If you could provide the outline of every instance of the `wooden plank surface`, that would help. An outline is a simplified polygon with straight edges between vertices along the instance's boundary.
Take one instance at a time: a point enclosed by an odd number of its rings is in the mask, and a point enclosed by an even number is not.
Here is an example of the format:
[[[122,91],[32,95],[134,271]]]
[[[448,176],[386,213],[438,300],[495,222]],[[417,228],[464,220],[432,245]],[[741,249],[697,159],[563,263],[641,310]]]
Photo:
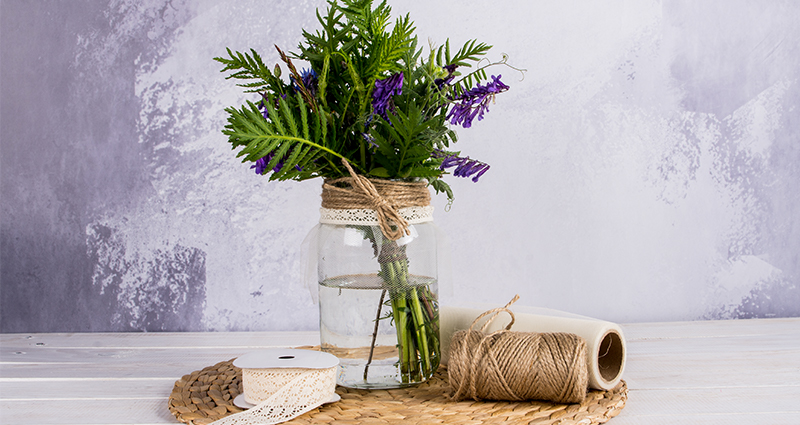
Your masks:
[[[225,347],[248,350],[268,346],[291,346],[319,344],[318,332],[240,332],[134,333],[87,333],[65,334],[3,334],[0,339],[3,352],[15,350],[24,352],[35,349],[88,348],[98,349],[111,348],[139,349],[162,348],[195,350],[200,349]]]
[[[623,326],[628,350],[627,366],[624,376],[629,388],[629,397],[626,407],[610,424],[615,425],[654,424],[800,424],[800,318],[788,319],[770,319],[627,324]]]
[[[176,380],[191,372],[260,348],[309,346],[319,344],[318,332],[237,332],[233,333],[166,333],[16,334],[0,335],[0,424],[38,425],[63,424],[179,424],[167,409],[167,399]]]
[[[273,346],[284,347],[316,345],[319,341],[317,332],[238,332],[234,333],[132,333],[110,334],[0,334],[0,424],[177,424],[166,408],[166,401],[175,381],[185,374],[256,349]],[[628,348],[628,362],[624,377],[630,389],[627,407],[609,424],[800,424],[800,319],[753,320],[631,324],[623,326]]]

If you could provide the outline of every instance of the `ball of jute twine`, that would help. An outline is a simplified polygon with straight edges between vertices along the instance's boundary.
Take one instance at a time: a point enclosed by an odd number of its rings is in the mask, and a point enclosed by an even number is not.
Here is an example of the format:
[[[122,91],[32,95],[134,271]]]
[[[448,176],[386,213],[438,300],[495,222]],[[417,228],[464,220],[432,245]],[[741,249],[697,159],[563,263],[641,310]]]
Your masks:
[[[407,222],[398,211],[401,208],[416,206],[426,206],[430,204],[431,197],[425,181],[415,182],[406,182],[381,179],[372,179],[356,174],[347,160],[343,158],[342,162],[351,176],[334,179],[328,179],[324,181],[322,195],[322,207],[332,209],[372,209],[376,211],[380,227],[384,235],[391,240],[396,240],[410,233]]]
[[[586,363],[586,341],[577,335],[566,333],[527,333],[510,331],[515,319],[508,307],[517,300],[517,296],[504,307],[490,310],[477,317],[469,329],[456,332],[452,338],[448,371],[453,400],[461,400],[471,398],[477,400],[485,399],[518,401],[525,400],[546,400],[561,403],[581,403],[586,396],[588,384],[588,373]],[[487,335],[483,332],[502,311],[511,315],[511,321],[505,328]],[[479,331],[473,329],[481,318],[494,313]]]

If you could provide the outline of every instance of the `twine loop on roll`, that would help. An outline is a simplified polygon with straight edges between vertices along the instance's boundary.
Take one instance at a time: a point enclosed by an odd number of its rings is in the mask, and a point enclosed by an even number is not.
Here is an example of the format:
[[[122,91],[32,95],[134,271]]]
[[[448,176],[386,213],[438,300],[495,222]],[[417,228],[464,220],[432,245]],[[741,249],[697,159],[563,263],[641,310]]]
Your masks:
[[[376,211],[382,233],[391,240],[396,240],[410,234],[408,221],[397,211],[401,208],[416,206],[426,206],[430,204],[430,196],[426,182],[409,182],[393,181],[382,179],[370,179],[355,172],[347,160],[343,158],[342,162],[351,176],[330,180],[323,182],[322,207],[332,209],[371,209]]]
[[[510,330],[514,322],[514,314],[507,308],[517,300],[517,295],[506,306],[487,311],[475,319],[469,329],[460,331],[453,335],[448,370],[453,399],[460,400],[471,398],[475,400],[489,399],[494,400],[547,400],[562,403],[578,403],[584,400],[588,384],[588,374],[586,364],[586,341],[577,335],[566,333],[534,333],[514,332]],[[506,327],[488,335],[484,333],[490,323],[503,311],[511,315],[511,321]],[[479,331],[472,329],[487,315],[492,315]]]

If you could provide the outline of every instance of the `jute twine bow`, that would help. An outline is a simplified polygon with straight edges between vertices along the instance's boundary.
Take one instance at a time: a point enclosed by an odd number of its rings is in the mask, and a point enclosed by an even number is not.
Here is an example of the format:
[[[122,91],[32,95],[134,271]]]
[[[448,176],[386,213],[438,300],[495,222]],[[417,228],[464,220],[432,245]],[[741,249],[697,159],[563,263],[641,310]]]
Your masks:
[[[396,240],[411,233],[408,228],[409,224],[398,211],[401,208],[413,206],[426,206],[430,204],[430,193],[427,188],[427,182],[403,182],[369,178],[356,174],[347,160],[343,158],[342,162],[351,176],[332,180],[327,180],[323,183],[322,202],[322,208],[339,209],[372,209],[376,211],[382,233],[391,240]]]
[[[561,403],[580,403],[585,399],[588,385],[588,373],[586,363],[586,341],[575,334],[561,333],[527,333],[510,331],[515,319],[508,307],[518,299],[518,294],[506,306],[486,311],[477,318],[468,329],[457,332],[452,336],[451,355],[448,365],[449,380],[454,400],[461,400],[471,398],[475,400],[487,399],[494,400],[546,400]],[[505,328],[487,335],[483,332],[502,311],[511,315],[511,321]],[[479,331],[473,329],[482,318],[493,313]]]

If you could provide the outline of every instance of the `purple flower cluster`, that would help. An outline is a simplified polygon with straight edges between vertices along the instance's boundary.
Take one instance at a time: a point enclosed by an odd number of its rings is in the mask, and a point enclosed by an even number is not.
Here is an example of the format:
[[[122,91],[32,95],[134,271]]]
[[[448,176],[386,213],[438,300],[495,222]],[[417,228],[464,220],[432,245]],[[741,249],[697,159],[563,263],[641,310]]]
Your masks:
[[[264,173],[267,167],[273,156],[271,152],[270,154],[257,160],[255,164],[250,167],[250,169],[255,168],[255,173],[260,175]],[[278,172],[282,168],[282,164],[278,164],[280,165],[276,167]]]
[[[251,169],[255,168],[256,174],[263,175],[269,163],[275,155],[273,153],[269,153],[268,155],[257,160],[255,164],[250,167]],[[278,172],[284,166],[281,160],[272,170]]]
[[[255,168],[256,174],[263,175],[268,165],[274,157],[274,152],[271,152],[264,157],[257,160],[255,164],[250,167],[251,169]],[[280,160],[272,169],[274,172],[278,172],[282,169],[284,165],[284,161]],[[302,167],[296,164],[295,169],[302,172]],[[284,158],[290,154],[291,154],[291,150],[290,150]]]
[[[457,67],[458,66],[454,64],[450,64],[443,67],[448,73],[447,77],[442,78],[438,78],[434,80],[434,84],[440,89],[445,85],[450,84],[455,77],[454,73]]]
[[[262,111],[262,115],[264,119],[268,119],[269,117],[268,109],[265,102],[272,102],[269,97],[265,94],[261,92],[262,101],[258,103],[258,108]],[[279,106],[279,102],[276,97],[276,99],[273,103],[273,107],[277,109]],[[281,98],[285,99],[287,95],[283,94]]]
[[[312,68],[307,69],[303,69],[300,74],[301,74],[302,85],[306,88],[313,97],[317,97],[316,96],[318,89],[318,77],[317,73]],[[294,91],[300,92],[300,88],[298,84],[294,81],[294,77],[291,77]]]
[[[402,94],[403,78],[403,72],[398,72],[385,79],[376,81],[374,90],[372,95],[373,99],[372,105],[374,113],[379,115],[385,119],[388,120],[387,110],[390,110],[391,106],[391,96]]]
[[[372,135],[367,132],[362,132],[364,133],[361,133],[363,139],[367,142],[368,142],[371,147],[376,148],[378,147],[378,145],[375,141],[375,139]]]
[[[509,87],[500,81],[501,75],[495,76],[491,76],[492,81],[483,86],[479,84],[470,90],[465,92],[457,99],[458,103],[453,106],[447,117],[453,125],[461,124],[465,129],[471,127],[473,120],[477,117],[479,121],[483,119],[483,115],[488,109],[489,102],[494,100],[495,95],[509,89]]]
[[[478,182],[479,178],[491,167],[487,164],[467,157],[462,158],[455,155],[450,155],[445,158],[440,166],[440,170],[444,170],[448,168],[456,167],[453,173],[454,176],[459,177],[472,177],[472,182]]]

